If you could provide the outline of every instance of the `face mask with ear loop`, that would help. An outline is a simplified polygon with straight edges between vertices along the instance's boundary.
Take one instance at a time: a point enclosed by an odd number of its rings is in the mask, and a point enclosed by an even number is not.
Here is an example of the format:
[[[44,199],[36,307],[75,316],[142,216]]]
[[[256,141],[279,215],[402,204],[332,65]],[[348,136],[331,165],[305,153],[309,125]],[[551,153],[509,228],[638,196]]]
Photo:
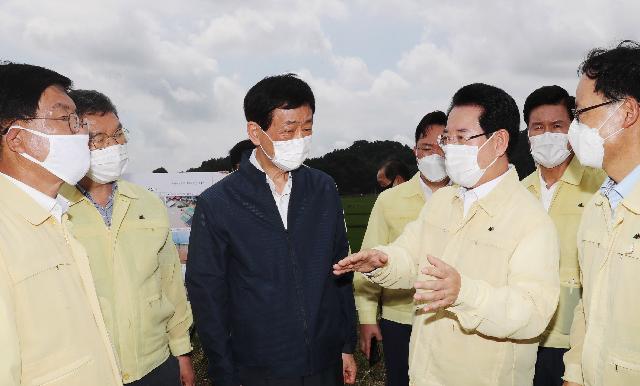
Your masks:
[[[463,187],[468,188],[474,187],[488,169],[500,158],[496,157],[486,168],[480,168],[478,161],[478,155],[480,150],[494,137],[493,133],[486,142],[479,146],[456,144],[445,145],[443,149],[445,153],[445,163],[446,171],[453,182]]]
[[[71,185],[77,184],[85,175],[89,169],[90,163],[90,153],[88,144],[89,138],[88,134],[51,135],[17,125],[12,125],[8,131],[12,129],[23,130],[40,137],[47,139],[49,143],[49,152],[45,159],[41,161],[26,153],[18,153],[23,157],[34,163],[39,165],[65,182]]]
[[[273,141],[267,133],[263,131],[266,136],[273,144],[274,156],[271,158],[260,144],[260,147],[264,154],[280,169],[286,172],[299,168],[306,159],[311,149],[312,135],[309,135],[305,137],[282,141]]]
[[[603,165],[604,153],[604,142],[608,139],[624,130],[624,127],[620,128],[611,134],[604,138],[600,136],[599,131],[619,109],[623,105],[621,103],[607,118],[598,128],[592,128],[585,124],[574,119],[569,128],[568,134],[570,143],[577,157],[582,165],[601,169]]]

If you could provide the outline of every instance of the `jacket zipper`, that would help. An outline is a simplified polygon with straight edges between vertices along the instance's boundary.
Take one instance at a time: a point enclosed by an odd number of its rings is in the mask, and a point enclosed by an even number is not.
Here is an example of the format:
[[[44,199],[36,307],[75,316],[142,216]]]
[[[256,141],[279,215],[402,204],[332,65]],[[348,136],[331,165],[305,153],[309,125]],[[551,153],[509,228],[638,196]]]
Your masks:
[[[285,229],[285,232],[289,249],[289,253],[294,271],[294,276],[296,288],[296,292],[298,296],[298,300],[300,304],[300,311],[302,319],[305,343],[307,350],[307,364],[308,368],[311,368],[311,360],[310,356],[311,352],[308,328],[306,311],[304,305],[304,294],[300,284],[299,268],[295,256],[289,233],[287,229]]]

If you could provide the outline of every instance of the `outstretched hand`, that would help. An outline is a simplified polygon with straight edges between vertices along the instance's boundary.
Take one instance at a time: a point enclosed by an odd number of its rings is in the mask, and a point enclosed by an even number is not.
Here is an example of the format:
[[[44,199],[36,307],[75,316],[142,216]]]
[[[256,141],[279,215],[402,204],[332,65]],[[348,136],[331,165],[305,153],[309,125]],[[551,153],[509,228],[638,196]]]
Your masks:
[[[365,273],[370,272],[377,268],[384,266],[388,260],[388,256],[383,252],[373,249],[367,249],[350,255],[341,260],[337,263],[333,265],[333,271],[335,275],[341,275],[350,272],[360,272]]]

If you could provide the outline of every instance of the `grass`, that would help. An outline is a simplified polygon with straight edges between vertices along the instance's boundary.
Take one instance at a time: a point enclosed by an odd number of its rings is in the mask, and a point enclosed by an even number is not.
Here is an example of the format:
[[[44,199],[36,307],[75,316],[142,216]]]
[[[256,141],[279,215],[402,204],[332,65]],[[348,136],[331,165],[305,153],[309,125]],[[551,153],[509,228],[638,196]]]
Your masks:
[[[360,250],[365,231],[367,226],[370,213],[375,201],[376,197],[375,195],[366,195],[362,196],[348,196],[342,197],[342,202],[345,214],[345,220],[347,225],[348,237],[352,253]]]
[[[376,198],[376,195],[367,195],[363,196],[348,196],[342,197],[342,202],[345,214],[345,220],[347,227],[349,241],[352,252],[359,251],[361,246],[370,213]],[[385,376],[382,361],[373,367],[369,368],[368,362],[362,353],[356,349],[355,357],[358,369],[356,381],[356,386],[384,386],[385,382]],[[206,386],[211,384],[208,380],[206,372],[207,368],[207,359],[203,354],[202,349],[195,333],[192,340],[194,349],[192,358],[196,375],[196,386]]]
[[[383,365],[383,360],[371,368],[369,366],[367,360],[361,352],[358,349],[355,355],[358,370],[356,380],[356,386],[385,386],[385,377]],[[208,386],[212,385],[207,376],[207,359],[203,354],[202,349],[196,334],[193,334],[192,343],[193,341],[194,350],[192,356],[193,363],[196,374],[196,386]]]

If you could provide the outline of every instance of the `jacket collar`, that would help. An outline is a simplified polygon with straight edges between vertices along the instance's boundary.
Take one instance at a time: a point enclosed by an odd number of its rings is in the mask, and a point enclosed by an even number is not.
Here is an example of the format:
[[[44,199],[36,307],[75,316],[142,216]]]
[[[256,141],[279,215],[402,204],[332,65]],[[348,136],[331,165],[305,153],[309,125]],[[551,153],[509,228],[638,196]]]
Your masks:
[[[517,173],[514,167],[510,167],[500,182],[483,198],[477,201],[477,204],[481,207],[492,217],[500,211],[504,207],[504,203],[508,201],[512,194],[512,193],[520,183]],[[459,195],[454,195],[458,199],[463,200],[463,198]]]
[[[87,198],[80,192],[80,190],[74,186],[64,183],[60,190],[60,194],[64,197],[69,201],[70,206],[74,205]],[[127,181],[121,180],[117,180],[117,195],[122,195],[132,199],[137,199],[138,196],[131,187],[131,185]]]
[[[403,188],[401,192],[399,192],[401,196],[407,198],[417,196],[423,196],[423,192],[421,184],[421,180],[420,172],[417,172],[410,180],[405,183],[398,185]]]
[[[47,211],[40,205],[36,202],[26,193],[16,186],[4,176],[0,176],[0,191],[2,191],[2,200],[6,201],[8,207],[16,213],[23,217],[33,225],[40,225],[46,221],[51,215],[51,213]]]
[[[243,155],[239,170],[236,172],[249,183],[250,188],[235,192],[240,197],[244,197],[243,200],[255,215],[279,227],[284,227],[283,223],[276,205],[271,191],[266,180],[266,174],[262,171],[258,170],[249,160],[250,151]],[[292,189],[289,204],[288,216],[287,220],[289,229],[295,229],[295,221],[298,216],[298,211],[304,209],[305,203],[308,199],[307,182],[305,170],[307,167],[303,165],[299,168],[290,172],[293,177],[292,182]]]
[[[575,186],[579,186],[582,180],[583,174],[584,176],[585,166],[581,165],[577,157],[574,154],[573,158],[565,171],[561,177],[559,181],[561,181]],[[527,188],[532,191],[538,196],[541,190],[541,186],[540,167],[538,166],[535,172],[531,176],[528,180]]]
[[[579,161],[577,156],[574,155],[569,165],[563,174],[560,181],[562,181],[575,186],[579,186],[582,180],[583,174],[584,176],[585,166],[581,165]]]

